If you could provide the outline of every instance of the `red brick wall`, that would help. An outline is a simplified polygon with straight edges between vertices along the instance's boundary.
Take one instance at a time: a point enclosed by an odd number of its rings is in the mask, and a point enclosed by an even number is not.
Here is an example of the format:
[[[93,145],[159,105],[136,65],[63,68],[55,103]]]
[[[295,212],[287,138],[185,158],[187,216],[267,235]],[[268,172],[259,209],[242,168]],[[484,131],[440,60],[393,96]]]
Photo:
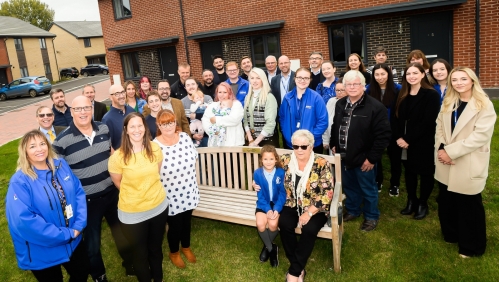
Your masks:
[[[10,64],[9,61],[8,53],[4,39],[5,38],[0,38],[0,65],[8,65]],[[11,68],[6,68],[7,79],[9,83],[13,80],[12,74],[11,72]]]
[[[285,19],[285,27],[279,30],[280,36],[281,53],[287,55],[292,59],[300,59],[303,66],[307,65],[309,53],[314,50],[323,52],[325,59],[329,59],[327,26],[331,23],[319,23],[316,16],[323,13],[411,1],[409,0],[396,0],[352,1],[343,0],[333,1],[323,0],[301,1],[277,1],[273,0],[241,1],[213,1],[183,0],[183,6],[187,36],[199,32]],[[99,0],[99,5],[106,48],[121,44],[174,36],[179,36],[179,42],[176,46],[179,64],[187,61],[181,24],[179,1],[175,0],[163,1],[141,0],[131,1],[132,18],[115,21],[111,0]],[[383,15],[382,18],[454,9],[454,64],[475,67],[475,0],[469,0],[461,5],[428,10],[421,10],[400,14]],[[481,45],[481,61],[480,76],[484,87],[499,87],[499,83],[496,73],[499,73],[498,60],[499,47],[496,43],[499,26],[499,5],[497,0],[482,0]],[[188,40],[189,55],[193,74],[200,74],[202,67],[199,40]],[[111,73],[120,73],[123,77],[119,52],[108,52],[108,58]],[[372,20],[375,16],[338,22],[346,22]],[[211,38],[206,40],[214,40],[220,38]],[[241,34],[235,36],[250,35]]]

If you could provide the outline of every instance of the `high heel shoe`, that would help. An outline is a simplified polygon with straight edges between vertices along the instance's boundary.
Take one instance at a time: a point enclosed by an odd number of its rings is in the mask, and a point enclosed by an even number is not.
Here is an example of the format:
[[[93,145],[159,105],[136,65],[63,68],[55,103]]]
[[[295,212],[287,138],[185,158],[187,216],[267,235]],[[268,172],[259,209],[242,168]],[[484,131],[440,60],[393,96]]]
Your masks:
[[[402,210],[399,212],[403,215],[410,215],[414,212],[417,207],[417,205],[414,201],[409,199],[407,202],[407,203],[406,207]]]

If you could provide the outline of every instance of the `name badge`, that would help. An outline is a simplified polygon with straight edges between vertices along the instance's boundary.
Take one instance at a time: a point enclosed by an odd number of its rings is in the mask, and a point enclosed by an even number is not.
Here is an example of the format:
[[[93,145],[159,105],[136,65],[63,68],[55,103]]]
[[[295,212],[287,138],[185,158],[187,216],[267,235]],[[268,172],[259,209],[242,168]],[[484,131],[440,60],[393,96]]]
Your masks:
[[[73,217],[73,212],[72,207],[71,205],[67,205],[65,210],[66,212],[67,219],[69,219]]]
[[[304,108],[309,109],[313,108],[311,107],[313,106],[308,105]]]

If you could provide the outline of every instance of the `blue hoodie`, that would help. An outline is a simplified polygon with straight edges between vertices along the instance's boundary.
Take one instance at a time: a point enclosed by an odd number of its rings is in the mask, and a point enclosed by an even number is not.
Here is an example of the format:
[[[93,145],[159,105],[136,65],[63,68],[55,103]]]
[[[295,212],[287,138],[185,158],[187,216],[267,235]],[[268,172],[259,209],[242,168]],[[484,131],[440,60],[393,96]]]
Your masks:
[[[238,84],[237,93],[233,93],[236,95],[236,99],[237,99],[240,101],[244,109],[244,101],[249,89],[249,83],[247,80],[243,79],[240,77],[238,77],[238,81],[235,83]],[[225,81],[229,84],[230,85],[231,85],[230,78]]]
[[[297,87],[285,95],[279,111],[279,122],[282,134],[287,146],[292,147],[291,138],[294,132],[299,129],[305,129],[309,131],[313,134],[315,140],[314,147],[316,147],[322,144],[322,135],[326,130],[328,126],[328,113],[322,97],[316,92],[308,88],[306,90],[302,97],[300,105],[299,113],[298,115],[297,102]],[[300,124],[300,128],[297,128],[298,121]]]
[[[272,199],[270,199],[269,187],[268,182],[264,174],[264,168],[260,166],[254,173],[254,181],[262,188],[257,192],[258,199],[256,203],[257,208],[261,209],[266,213],[270,210],[275,210],[280,214],[286,201],[286,192],[284,186],[284,179],[285,173],[282,168],[277,168],[272,181],[272,187],[273,195]],[[273,209],[271,209],[270,204],[271,200],[274,203]]]
[[[69,227],[66,227],[64,216],[57,191],[53,187],[51,183],[51,171],[34,169],[38,179],[32,179],[19,170],[11,177],[6,198],[6,215],[9,229],[13,242],[19,268],[26,270],[39,270],[68,262],[73,252],[82,239],[82,234],[74,239],[74,230],[83,231],[87,223],[86,195],[79,180],[72,172],[65,160],[56,158],[53,163],[56,167],[56,177],[64,190],[67,204],[72,206],[73,215],[69,220]]]

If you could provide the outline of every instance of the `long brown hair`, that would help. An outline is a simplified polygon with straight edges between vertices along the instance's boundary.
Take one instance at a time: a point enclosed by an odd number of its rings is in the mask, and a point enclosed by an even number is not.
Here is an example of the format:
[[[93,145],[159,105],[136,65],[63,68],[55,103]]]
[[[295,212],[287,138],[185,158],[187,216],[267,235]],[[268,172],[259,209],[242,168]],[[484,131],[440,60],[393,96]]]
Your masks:
[[[404,77],[402,80],[402,87],[399,93],[396,106],[396,115],[398,118],[399,114],[399,109],[400,105],[405,98],[409,95],[411,88],[410,84],[408,83],[406,78]],[[409,63],[404,70],[404,76],[408,75],[407,74],[408,69],[412,67],[416,67],[424,76],[421,81],[421,88],[426,89],[434,89],[428,81],[424,67],[419,63]]]
[[[350,69],[351,70],[348,62],[350,57],[352,56],[356,56],[358,59],[360,63],[359,67],[359,71],[362,72],[366,72],[366,69],[364,64],[360,55],[356,53],[352,53],[348,56],[346,64],[346,71],[347,73]]]
[[[282,168],[283,168],[280,157],[277,152],[275,147],[271,145],[265,145],[261,148],[259,162],[260,166],[263,166],[262,158],[264,153],[272,153],[274,156],[276,160],[276,162],[275,167]]]
[[[135,98],[141,98],[137,90],[137,86],[136,85],[132,80],[129,80],[124,83],[124,86],[125,92],[128,86],[129,85],[133,85],[135,92]],[[128,99],[128,97],[126,94],[126,99]]]
[[[21,139],[18,146],[18,155],[17,166],[16,170],[20,170],[29,177],[33,180],[37,178],[37,173],[33,170],[33,166],[30,162],[27,155],[27,149],[30,141],[31,141],[38,137],[45,142],[48,148],[47,162],[49,163],[49,170],[50,168],[54,174],[55,172],[54,159],[57,158],[57,154],[53,150],[52,146],[44,134],[40,130],[36,129],[37,130],[32,130],[26,133]]]
[[[144,117],[141,113],[133,112],[126,116],[124,120],[124,124],[122,136],[122,143],[120,149],[122,152],[124,160],[124,164],[127,165],[132,155],[135,157],[133,150],[133,145],[131,142],[127,133],[127,128],[129,121],[133,118],[137,117],[141,119],[145,129],[145,133],[143,137],[142,144],[145,150],[141,152],[145,155],[151,162],[155,162],[155,156],[152,149],[151,142],[151,134]]]

